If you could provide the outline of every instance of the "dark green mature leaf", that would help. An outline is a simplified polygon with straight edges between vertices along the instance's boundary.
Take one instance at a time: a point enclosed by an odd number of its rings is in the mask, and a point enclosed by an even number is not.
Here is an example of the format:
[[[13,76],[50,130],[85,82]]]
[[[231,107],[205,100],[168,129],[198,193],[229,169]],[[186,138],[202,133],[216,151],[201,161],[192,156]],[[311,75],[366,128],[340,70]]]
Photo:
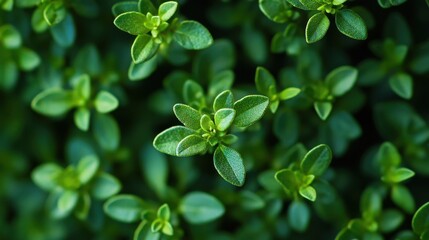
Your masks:
[[[234,98],[232,92],[229,90],[225,90],[216,97],[213,103],[213,109],[215,112],[223,108],[232,108],[234,105]]]
[[[427,202],[418,209],[415,213],[412,220],[412,227],[414,232],[420,235],[421,234],[422,234],[429,229],[429,202]]]
[[[142,149],[140,156],[140,162],[142,174],[148,185],[152,189],[156,192],[158,196],[163,196],[163,195],[167,188],[167,182],[169,174],[169,169],[167,160],[165,155],[159,152],[151,146],[147,145]]]
[[[328,117],[332,109],[332,103],[330,102],[320,102],[318,101],[314,103],[314,107],[318,115],[322,120],[326,120]]]
[[[107,215],[116,220],[129,223],[134,222],[139,220],[143,211],[147,209],[146,204],[139,198],[135,196],[131,195],[118,195],[109,199],[104,205],[104,211]]]
[[[114,118],[106,114],[100,114],[96,113],[94,117],[93,129],[95,138],[100,146],[104,149],[111,151],[117,149],[119,145],[120,139],[120,132],[118,124]]]
[[[335,17],[336,25],[339,31],[345,35],[351,38],[359,40],[365,40],[367,37],[367,28],[364,21],[357,13],[352,10],[348,9],[340,9],[335,15]]]
[[[332,152],[328,145],[322,144],[315,147],[308,152],[304,157],[304,158],[301,163],[301,168],[304,173],[309,175],[309,174],[317,176],[321,176],[326,170],[328,168],[332,158]]]
[[[299,0],[299,2],[307,8],[309,9],[307,10],[317,10],[323,3],[323,1],[319,0]]]
[[[223,108],[216,111],[214,118],[214,120],[217,130],[222,131],[226,131],[232,124],[234,120],[236,113],[236,112],[234,109],[230,108]]]
[[[200,122],[201,116],[202,116],[200,112],[189,106],[184,104],[175,104],[173,108],[174,113],[179,120],[181,122],[187,127],[191,129],[197,130],[200,129]]]
[[[112,7],[112,12],[115,17],[123,13],[130,12],[139,12],[138,3],[134,1],[125,1],[123,2],[119,2],[115,3]]]
[[[142,80],[148,78],[156,69],[158,64],[157,57],[154,57],[144,62],[137,64],[133,62],[131,62],[128,72],[128,78],[132,81]]]
[[[151,30],[147,29],[144,25],[145,20],[146,22],[146,17],[144,14],[137,12],[125,12],[116,17],[114,21],[115,26],[119,28],[121,30],[133,35],[141,35],[145,34]]]
[[[87,131],[89,129],[90,121],[90,110],[87,108],[83,107],[79,107],[74,113],[74,120],[75,124],[79,129],[83,131]]]
[[[22,39],[20,34],[16,28],[11,25],[4,25],[0,27],[0,40],[4,47],[8,48],[9,49],[14,49],[20,47],[22,43]]]
[[[400,184],[396,184],[392,187],[391,194],[391,198],[394,203],[405,211],[410,214],[414,212],[415,208],[415,202],[413,196],[409,190],[404,186]]]
[[[288,210],[287,218],[290,225],[293,229],[297,231],[302,232],[306,230],[310,221],[310,211],[308,207],[304,202],[300,201],[293,201],[289,207]]]
[[[184,20],[186,21],[182,21],[177,29],[174,33],[173,38],[178,44],[187,49],[195,49],[193,50],[203,49],[209,47],[213,43],[213,39],[210,33],[204,26],[197,22],[189,20]]]
[[[1,78],[0,84],[0,88],[5,89],[12,89],[16,84],[17,83],[19,70],[16,63],[13,61],[8,61],[0,63],[0,80]]]
[[[93,179],[91,182],[91,189],[90,191],[92,196],[98,199],[103,200],[108,198],[118,193],[122,187],[120,182],[113,175],[106,173],[102,172],[104,173],[97,174]]]
[[[325,81],[329,88],[333,96],[342,96],[352,88],[356,81],[358,76],[358,70],[355,68],[348,66],[344,66],[337,68],[330,72],[327,76]]]
[[[276,93],[277,92],[275,79],[274,78],[270,72],[266,69],[262,67],[258,67],[256,70],[255,78],[256,88],[259,92],[267,96],[270,96],[271,91],[272,92]]]
[[[328,17],[323,13],[316,13],[308,20],[305,31],[305,35],[307,43],[313,43],[318,41],[322,39],[326,34],[328,30],[330,25],[330,21]]]
[[[143,13],[144,14],[146,14],[150,12],[152,15],[156,15],[157,13],[157,11],[151,0],[139,0],[138,3],[139,11]]]
[[[389,78],[389,84],[391,88],[396,94],[405,99],[409,99],[412,97],[413,93],[413,80],[412,78],[409,74],[401,72],[400,73],[396,73],[396,74]]]
[[[161,4],[158,9],[158,14],[160,17],[162,21],[167,21],[173,16],[177,9],[178,3],[174,1],[169,1]]]
[[[70,91],[59,89],[48,89],[38,94],[33,100],[31,104],[32,108],[36,111],[42,114],[49,116],[58,116],[63,114],[67,112],[75,106],[75,101],[73,95]]]
[[[259,7],[263,14],[271,20],[278,23],[284,23],[288,21],[291,17],[290,15],[294,13],[291,12],[291,8],[287,0],[259,0]]]
[[[64,19],[64,20],[50,28],[50,32],[56,43],[63,47],[69,47],[74,43],[76,36],[76,31],[74,22],[73,18],[71,14],[67,14]]]
[[[139,225],[135,231],[134,233],[133,240],[143,240],[141,239],[148,240],[159,240],[161,237],[161,232],[154,232],[151,230],[151,226],[150,222],[143,220]]]
[[[34,69],[35,68],[40,64],[41,60],[37,53],[30,49],[26,48],[21,48],[19,49],[18,58],[18,64],[20,68],[21,69],[25,71],[29,71]]]
[[[234,185],[239,186],[243,186],[245,179],[245,170],[242,159],[239,153],[233,149],[229,147],[223,145],[219,145],[216,149],[214,155],[214,165],[219,174],[228,182]]]
[[[170,155],[176,156],[177,153],[176,150],[179,143],[181,141],[186,137],[195,133],[195,131],[191,129],[181,126],[176,126],[169,128],[158,134],[155,138],[153,142],[153,146],[159,151]]]
[[[253,124],[257,121],[262,118],[269,104],[269,100],[267,97],[260,95],[249,95],[239,100],[234,103],[234,109],[236,110],[236,114],[234,122],[234,125],[238,127],[247,127]]]
[[[208,145],[207,140],[198,135],[194,134],[193,134],[182,139],[178,144],[176,150],[176,156],[184,157],[198,155],[196,154],[201,154],[206,152],[208,148]]]
[[[297,8],[304,10],[310,10],[309,8],[302,4],[300,0],[287,0],[290,4]]]
[[[191,192],[184,196],[179,205],[179,209],[180,213],[184,216],[185,220],[193,224],[200,224],[212,221],[220,217],[224,214],[225,210],[222,204],[219,200],[212,196],[206,193],[200,192]]]
[[[136,64],[144,62],[155,56],[158,50],[159,46],[150,35],[145,34],[143,35],[138,35],[132,45],[131,50],[131,55],[134,63]]]
[[[380,217],[379,223],[380,231],[383,232],[390,232],[394,230],[400,226],[404,220],[404,216],[400,211],[393,209],[389,209],[384,211],[383,211]]]

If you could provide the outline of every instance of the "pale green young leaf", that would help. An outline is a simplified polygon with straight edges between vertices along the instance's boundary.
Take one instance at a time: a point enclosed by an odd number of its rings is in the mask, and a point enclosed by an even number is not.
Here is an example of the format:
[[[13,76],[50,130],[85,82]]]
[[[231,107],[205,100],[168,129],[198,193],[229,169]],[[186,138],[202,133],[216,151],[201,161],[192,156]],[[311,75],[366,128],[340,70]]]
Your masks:
[[[114,25],[121,30],[130,34],[135,35],[142,35],[148,33],[151,29],[147,29],[144,25],[145,20],[146,22],[146,16],[143,14],[139,12],[131,11],[133,12],[126,12],[119,15],[114,19]]]
[[[7,11],[11,11],[13,7],[14,3],[14,1],[12,0],[2,0],[4,1],[0,1],[0,8]]]
[[[75,206],[76,206],[79,195],[77,191],[69,190],[67,190],[62,193],[58,200],[57,207],[58,211],[64,213],[68,213],[72,211]]]
[[[409,214],[412,214],[415,210],[415,203],[414,198],[410,191],[409,192],[408,188],[403,185],[399,184],[396,184],[392,186],[391,194],[391,198],[394,203],[399,207]]]
[[[44,8],[37,8],[33,13],[31,19],[31,25],[34,31],[38,33],[40,33],[44,31],[49,27],[48,23],[44,20],[43,13]]]
[[[418,209],[415,213],[412,219],[412,228],[415,233],[419,235],[422,234],[429,229],[429,202],[427,202]]]
[[[54,163],[47,163],[37,167],[37,168],[32,171],[31,177],[34,183],[39,187],[47,191],[51,191],[52,190],[57,186],[56,179],[61,173],[64,169],[58,165]]]
[[[4,25],[0,27],[0,40],[4,47],[8,49],[15,49],[21,46],[22,42],[22,39],[20,34],[16,28],[11,25]]]
[[[60,22],[57,24],[53,25],[50,29],[51,34],[53,38],[57,44],[63,47],[69,47],[74,43],[76,36],[76,31],[74,22],[73,18],[71,14],[66,14],[65,19]]]
[[[295,174],[294,171],[293,171],[289,169],[283,169],[281,170],[276,172],[274,176],[278,183],[289,193],[291,193],[297,190],[299,186],[298,179],[297,179]]]
[[[200,125],[201,113],[195,109],[187,105],[178,103],[180,104],[175,104],[173,108],[174,113],[180,122],[184,124],[184,126],[188,127],[188,128],[196,130],[200,129]]]
[[[305,31],[306,42],[309,43],[313,43],[318,41],[322,39],[326,34],[328,30],[330,25],[330,20],[324,13],[320,12],[315,14],[308,20]]]
[[[166,235],[171,236],[174,234],[174,231],[172,226],[170,222],[164,222],[163,226],[161,230],[162,233]]]
[[[70,91],[67,91],[62,89],[52,88],[54,89],[49,89],[42,92],[37,95],[32,101],[31,106],[36,112],[49,116],[59,116],[64,114],[74,107],[75,103],[73,95]]]
[[[119,103],[116,97],[112,94],[106,91],[102,90],[97,95],[94,101],[94,105],[96,110],[101,113],[106,113],[110,112],[114,110],[118,107]]]
[[[209,47],[213,43],[213,39],[210,33],[203,25],[198,22],[190,20],[182,21],[176,30],[173,35],[173,39],[180,45],[186,49],[192,49],[196,50],[203,49]]]
[[[327,76],[325,81],[333,96],[342,96],[352,88],[356,81],[358,76],[358,70],[355,68],[348,66],[341,66],[331,71]]]
[[[141,217],[142,212],[147,209],[146,204],[139,198],[135,196],[131,195],[116,195],[106,201],[103,208],[105,213],[112,218],[119,221],[129,223],[138,221]]]
[[[73,88],[76,97],[80,99],[79,100],[82,104],[86,103],[84,102],[89,99],[91,94],[91,80],[88,74],[82,74],[72,79],[75,81],[73,82],[74,90]]]
[[[278,95],[281,100],[287,100],[292,98],[298,95],[301,91],[301,89],[293,87],[289,87],[280,92]]]
[[[65,17],[67,12],[63,2],[57,1],[52,1],[47,4],[44,8],[43,12],[43,16],[48,25],[52,26],[59,23],[64,20]]]
[[[104,172],[96,175],[94,177],[91,181],[90,190],[91,196],[92,196],[98,199],[103,200],[108,198],[116,194],[121,190],[122,186],[118,179],[112,175]]]
[[[163,228],[164,222],[160,219],[158,218],[154,220],[151,224],[151,231],[154,232],[161,232],[162,226]]]
[[[134,63],[137,64],[148,60],[153,57],[154,57],[158,50],[159,46],[150,35],[145,34],[143,35],[138,35],[134,41],[131,48],[131,55]]]
[[[29,71],[34,69],[35,68],[40,65],[41,60],[37,53],[30,49],[26,48],[20,48],[18,52],[18,64],[20,68],[21,69],[25,71]]]
[[[389,84],[391,88],[396,94],[405,99],[409,99],[412,97],[413,93],[413,80],[412,78],[409,74],[402,72],[395,74],[389,78]]]
[[[160,206],[157,212],[157,214],[158,218],[159,218],[165,221],[169,221],[171,213],[170,214],[170,209],[168,205],[169,204],[162,204],[164,205]]]
[[[159,151],[173,156],[176,156],[177,153],[176,150],[179,143],[181,141],[186,137],[190,135],[195,134],[195,131],[191,129],[181,126],[175,126],[170,128],[169,128],[158,134],[155,138],[153,142],[153,146]]]
[[[102,114],[96,113],[94,116],[94,122],[92,123],[94,136],[98,143],[103,149],[111,151],[117,149],[119,145],[120,139],[120,132],[118,124],[114,118],[107,114]]]
[[[84,192],[85,193],[80,193],[79,196],[78,200],[73,212],[76,217],[81,220],[85,220],[87,217],[88,216],[91,205],[91,199],[88,193]]]
[[[178,3],[174,1],[169,1],[161,4],[158,9],[158,14],[160,17],[162,21],[168,21],[175,13],[177,9]]]
[[[401,157],[398,150],[397,149],[392,143],[388,142],[384,142],[380,147],[378,152],[376,156],[377,161],[381,166],[382,172],[386,171],[392,168],[395,168],[400,165],[401,161]]]
[[[256,88],[258,91],[266,96],[270,97],[272,92],[276,93],[277,92],[275,79],[274,78],[270,72],[266,69],[262,67],[258,67],[256,70],[255,78]]]
[[[381,179],[386,182],[393,183],[399,183],[404,181],[414,176],[415,175],[414,171],[411,170],[407,168],[396,168],[398,169],[391,170],[386,173]]]
[[[192,134],[182,139],[178,144],[176,150],[176,156],[183,157],[193,156],[196,155],[201,154],[206,152],[208,148],[208,145],[206,140],[200,136],[195,134]]]
[[[253,124],[257,121],[262,118],[269,104],[269,100],[266,96],[258,95],[248,95],[239,100],[234,103],[234,108],[236,111],[236,115],[234,121],[234,125],[238,127],[247,127]]]
[[[317,101],[315,102],[314,103],[314,107],[318,115],[322,120],[326,120],[328,117],[332,109],[332,103],[330,102],[323,102]]]
[[[348,0],[333,0],[332,3],[333,5],[337,5],[337,6],[342,4],[346,2]]]
[[[84,107],[79,107],[74,113],[74,122],[77,127],[81,130],[83,131],[87,131],[89,129],[90,119],[90,111],[88,108]]]
[[[357,13],[352,10],[348,9],[340,9],[335,15],[335,19],[336,25],[339,31],[345,35],[351,38],[359,40],[365,40],[367,37],[367,29],[366,25],[364,21]]]
[[[288,209],[287,218],[290,225],[293,229],[297,231],[302,232],[306,230],[310,221],[310,211],[308,207],[304,202],[300,201],[293,201],[290,205]]]
[[[245,170],[242,159],[239,153],[235,150],[229,147],[223,145],[219,145],[216,149],[214,155],[214,165],[219,174],[223,178],[228,182],[236,186],[243,186],[245,179]]]
[[[234,105],[234,98],[232,92],[229,90],[225,90],[216,97],[213,103],[213,109],[215,112],[223,108],[232,108]]]
[[[308,175],[310,175],[321,176],[326,170],[328,168],[332,158],[332,152],[328,145],[322,144],[311,149],[304,157],[301,163],[301,168],[304,173]]]
[[[316,190],[311,186],[307,186],[303,187],[300,187],[299,190],[299,194],[303,197],[313,202],[316,200],[317,196]]]
[[[206,193],[202,192],[191,192],[184,196],[179,205],[179,211],[188,222],[194,224],[201,224],[209,222],[214,220],[222,216],[225,211],[224,207],[220,201],[214,197]]]
[[[125,1],[123,2],[119,2],[115,3],[112,7],[112,12],[115,17],[116,17],[123,13],[130,12],[139,12],[138,3],[134,1]]]
[[[217,130],[222,131],[226,131],[232,124],[234,120],[236,112],[234,109],[230,108],[223,108],[216,111],[214,118],[214,120]]]
[[[98,158],[94,155],[90,155],[83,157],[79,162],[76,168],[78,175],[81,184],[85,184],[89,182],[93,177],[97,171],[99,167],[100,162]]]

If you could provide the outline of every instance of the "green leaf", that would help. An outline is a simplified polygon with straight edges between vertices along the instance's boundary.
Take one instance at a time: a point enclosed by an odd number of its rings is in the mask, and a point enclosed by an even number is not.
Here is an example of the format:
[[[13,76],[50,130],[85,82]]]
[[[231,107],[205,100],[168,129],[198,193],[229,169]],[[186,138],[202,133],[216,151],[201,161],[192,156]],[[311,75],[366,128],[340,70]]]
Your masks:
[[[80,107],[75,111],[74,116],[74,120],[75,124],[79,129],[83,131],[87,131],[89,129],[90,119],[90,110],[85,107]]]
[[[33,13],[31,20],[31,24],[34,31],[38,33],[45,31],[49,26],[47,22],[44,19],[43,12],[44,8],[37,8]]]
[[[179,204],[179,210],[185,219],[187,221],[192,224],[201,224],[209,222],[214,220],[222,216],[225,211],[224,207],[220,201],[214,197],[206,193],[200,192],[192,192],[187,194],[186,194]]]
[[[333,5],[337,5],[337,6],[342,4],[346,2],[348,0],[333,0],[332,3]]]
[[[156,15],[157,11],[151,0],[139,0],[138,3],[139,11],[143,13],[144,14],[146,14],[150,12],[152,15]]]
[[[276,172],[274,177],[281,186],[289,193],[291,193],[297,190],[298,190],[299,185],[298,180],[295,174],[295,172],[289,169],[283,169],[281,170]]]
[[[136,64],[144,62],[154,57],[158,50],[159,46],[155,41],[150,35],[145,34],[143,35],[138,35],[132,45],[131,50],[131,55],[134,63]]]
[[[138,3],[134,1],[125,1],[123,2],[119,2],[115,3],[112,7],[112,12],[115,17],[123,13],[130,12],[139,12]]]
[[[304,173],[308,175],[310,175],[321,176],[327,169],[328,168],[332,158],[332,152],[328,145],[322,144],[311,149],[304,157],[304,158],[301,163],[301,168]]]
[[[37,54],[37,53],[32,50],[25,48],[21,48],[19,49],[18,58],[18,64],[21,70],[28,71],[32,70],[38,66],[39,66],[40,62],[41,62],[40,58]]]
[[[106,91],[102,90],[97,95],[94,101],[94,105],[96,110],[100,113],[106,113],[110,112],[114,110],[118,107],[119,103],[116,97],[110,93]]]
[[[323,1],[317,0],[316,0],[299,0],[299,2],[307,8],[309,9],[307,10],[317,10],[321,5],[322,7]]]
[[[173,38],[178,44],[187,49],[192,49],[196,50],[203,49],[209,47],[213,43],[213,39],[209,31],[202,25],[198,22],[189,20],[186,20],[181,22],[177,29],[174,33]]]
[[[135,35],[142,35],[148,33],[151,29],[147,29],[144,25],[145,20],[146,22],[146,17],[143,13],[136,12],[132,11],[134,12],[126,12],[119,15],[114,19],[114,25],[121,30],[130,34]]]
[[[106,173],[103,172],[98,174],[92,179],[91,184],[90,192],[92,196],[98,199],[103,200],[108,198],[116,194],[120,191],[122,187],[120,182],[113,175]]]
[[[128,72],[128,77],[131,81],[135,81],[142,80],[147,78],[156,70],[158,62],[157,57],[153,57],[148,60],[147,61],[136,64],[133,62],[131,62]]]
[[[63,47],[69,47],[74,43],[76,36],[76,31],[74,22],[72,17],[70,14],[66,14],[66,16],[64,20],[50,28],[50,31],[53,38],[57,44]]]
[[[234,125],[238,127],[247,127],[253,124],[257,121],[262,118],[269,104],[269,100],[267,97],[260,95],[248,95],[239,100],[234,103],[234,109],[236,110],[236,114],[234,122]]]
[[[78,192],[70,190],[67,190],[62,193],[58,200],[58,204],[57,205],[58,211],[65,214],[71,212],[76,205],[78,200],[79,195]]]
[[[355,83],[357,79],[358,74],[358,70],[355,68],[348,66],[343,66],[335,69],[328,74],[325,81],[333,96],[341,96],[343,95],[351,89]]]
[[[291,11],[291,6],[289,5],[287,0],[259,0],[259,7],[263,14],[271,20],[278,23],[284,23],[288,21],[292,16],[290,16],[294,13]]]
[[[407,168],[396,168],[398,169],[391,170],[385,175],[381,178],[384,181],[391,183],[399,183],[404,181],[414,176],[415,175],[414,171],[411,170]]]
[[[285,89],[278,94],[280,99],[283,100],[287,100],[292,98],[298,95],[301,91],[301,89],[293,87],[290,87]]]
[[[245,190],[244,190],[240,192],[240,204],[242,208],[248,211],[252,211],[261,209],[265,207],[265,203],[264,199],[257,194],[251,191]],[[272,179],[272,174],[271,177]]]
[[[161,233],[159,232],[152,232],[151,228],[151,224],[147,221],[142,221],[137,228],[134,233],[133,240],[159,240],[161,237]]]
[[[93,129],[95,138],[101,147],[106,150],[112,151],[118,148],[120,140],[120,132],[118,124],[114,118],[106,114],[95,114],[94,118]]]
[[[22,39],[20,34],[17,30],[16,28],[11,25],[5,25],[0,27],[0,40],[5,48],[10,49],[15,49],[21,46],[22,42]]]
[[[191,80],[187,80],[184,85],[183,88],[183,97],[185,101],[185,102],[194,107],[194,106],[199,109],[203,107],[205,107],[205,97],[203,88],[196,82]]]
[[[91,80],[88,74],[82,74],[73,79],[74,80],[76,80],[72,83],[74,83],[74,90],[75,94],[78,99],[80,103],[80,105],[81,105],[85,104],[83,102],[89,99],[91,94]]]
[[[400,184],[396,184],[392,187],[391,194],[391,198],[394,203],[399,207],[409,214],[413,213],[415,209],[415,202],[413,196],[409,190],[404,186]]]
[[[160,219],[165,221],[169,221],[170,217],[170,210],[168,204],[162,204],[164,205],[160,206],[157,212],[158,219],[159,217]]]
[[[383,211],[380,217],[379,224],[380,231],[385,232],[390,232],[398,228],[402,223],[404,219],[404,216],[400,211],[392,209],[388,209],[388,210]]]
[[[31,106],[36,112],[49,116],[59,116],[64,114],[76,105],[73,96],[73,94],[69,91],[64,90],[54,88],[56,89],[49,89],[42,92],[37,95],[32,101]]]
[[[176,156],[183,157],[185,157],[192,156],[204,153],[207,151],[208,147],[207,141],[205,139],[198,135],[193,134],[186,137],[181,140],[178,144],[176,150]]]
[[[76,217],[81,220],[85,220],[87,218],[91,205],[91,199],[88,193],[85,192],[80,194],[76,205],[73,212]]]
[[[367,28],[364,21],[357,13],[352,10],[348,9],[340,9],[335,15],[336,26],[341,33],[351,38],[359,40],[365,40],[367,37]]]
[[[86,156],[80,160],[76,168],[81,184],[85,184],[89,182],[93,177],[97,171],[99,167],[99,160],[96,156],[92,155],[88,155],[90,156]]]
[[[173,228],[170,222],[164,222],[163,226],[161,230],[163,234],[170,236],[171,236],[175,233],[174,232]]]
[[[139,198],[135,196],[131,195],[118,195],[113,197],[106,201],[104,205],[104,211],[107,215],[116,220],[123,222],[129,223],[138,221],[141,217],[142,212],[147,209],[146,204]]]
[[[47,191],[51,191],[57,186],[56,179],[61,173],[63,170],[60,166],[54,163],[48,163],[37,167],[37,168],[32,171],[31,177],[34,183],[39,187]]]
[[[195,133],[195,131],[191,129],[181,126],[176,126],[169,128],[158,134],[155,138],[153,142],[153,146],[159,151],[173,156],[176,156],[177,153],[176,150],[179,143],[181,141],[186,137]]]
[[[313,202],[316,200],[317,194],[315,189],[311,186],[307,186],[299,188],[299,194],[303,197]]]
[[[140,162],[141,166],[142,174],[148,185],[152,189],[156,192],[158,196],[162,196],[167,189],[167,182],[169,174],[169,169],[167,160],[165,155],[159,152],[151,146],[147,145],[142,149],[140,156]]]
[[[52,1],[47,4],[44,8],[43,12],[43,16],[48,25],[52,26],[57,24],[64,20],[65,17],[67,13],[64,5],[63,2],[56,1]]]
[[[223,145],[219,145],[216,149],[214,155],[214,165],[219,174],[228,182],[236,186],[243,186],[245,179],[245,170],[242,159],[239,153],[233,149],[229,147]]]
[[[169,2],[165,2],[160,5],[158,10],[158,14],[160,17],[162,21],[168,21],[175,13],[177,9],[178,3],[174,1],[167,1]]]
[[[409,99],[412,97],[413,93],[413,81],[412,77],[408,74],[407,73],[399,72],[389,78],[389,84],[391,88],[396,94],[405,99]]]
[[[303,10],[310,10],[309,8],[302,4],[300,0],[287,0],[289,4],[290,4],[295,7]]]
[[[300,201],[293,201],[290,205],[288,209],[287,218],[289,223],[291,227],[292,228],[297,231],[302,232],[306,230],[310,221],[310,212],[307,205],[304,202]]]
[[[226,131],[231,125],[234,120],[236,112],[234,109],[230,108],[223,108],[216,111],[214,118],[214,120],[217,130],[222,131]]]
[[[318,115],[322,120],[326,120],[328,117],[332,109],[332,103],[330,102],[321,102],[317,101],[315,102],[314,103],[314,107]]]
[[[12,61],[8,61],[4,63],[0,63],[0,89],[11,89],[16,85],[18,78],[19,71],[17,66],[13,60]]]
[[[271,92],[277,93],[275,92],[277,92],[275,80],[271,73],[269,71],[262,67],[258,67],[256,70],[255,78],[256,88],[258,91],[266,96],[271,97]]]
[[[401,161],[401,157],[397,149],[392,143],[388,142],[384,142],[380,147],[378,153],[377,152],[376,158],[378,162],[381,166],[382,172],[388,171],[389,169],[394,168],[395,168],[400,165]]]
[[[322,39],[326,34],[329,28],[330,24],[329,18],[323,13],[320,12],[315,14],[308,20],[305,31],[306,42],[309,43],[313,43],[318,41]]]
[[[419,235],[423,234],[423,233],[429,229],[429,202],[427,202],[418,209],[415,213],[412,220],[412,228],[415,233]]]
[[[189,106],[184,104],[175,104],[173,108],[174,113],[181,123],[182,123],[187,127],[191,129],[197,130],[200,129],[200,122],[201,116],[202,116],[200,112]]]
[[[232,108],[234,105],[234,98],[232,92],[229,90],[225,90],[216,97],[213,103],[213,110],[216,112],[221,109],[224,108]]]

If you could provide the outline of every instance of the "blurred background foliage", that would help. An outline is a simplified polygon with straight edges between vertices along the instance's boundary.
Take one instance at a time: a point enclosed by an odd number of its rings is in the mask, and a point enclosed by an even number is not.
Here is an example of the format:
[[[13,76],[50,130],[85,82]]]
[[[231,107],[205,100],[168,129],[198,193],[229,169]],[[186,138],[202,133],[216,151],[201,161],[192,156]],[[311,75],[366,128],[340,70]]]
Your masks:
[[[287,0],[178,1],[178,18],[197,20],[209,30],[215,42],[204,50],[185,50],[173,42],[150,60],[138,64],[132,63],[130,48],[134,37],[117,29],[113,23],[116,15],[113,0],[0,0],[0,206],[0,239],[131,239],[136,230],[136,239],[332,239],[419,239],[428,225],[416,225],[419,219],[413,221],[414,234],[411,230],[411,219],[417,208],[429,200],[427,185],[429,174],[429,138],[427,98],[429,71],[429,9],[424,0],[392,1],[347,1],[343,4],[359,13],[368,28],[368,39],[361,41],[348,38],[333,28],[318,42],[309,44],[305,40],[305,25],[312,12],[294,8]],[[233,145],[242,155],[247,174],[244,186],[239,188],[226,183],[214,170],[211,156],[173,157],[159,153],[152,146],[153,138],[165,128],[179,124],[171,109],[175,103],[187,103],[183,88],[190,79],[202,87],[208,103],[222,90],[232,90],[237,99],[249,94],[257,94],[255,76],[257,67],[262,67],[271,73],[278,91],[292,87],[301,89],[301,94],[281,102],[275,111],[266,111],[262,120],[237,134],[239,140]],[[115,192],[122,194],[108,201],[92,198],[87,215],[78,219],[72,214],[62,218],[52,218],[56,206],[49,205],[48,193],[37,186],[31,177],[37,167],[48,163],[64,167],[77,166],[82,158],[89,155],[99,158],[98,174],[105,172],[117,179],[121,189]],[[276,172],[286,169],[297,170],[308,150],[320,144],[327,144],[332,150],[332,164],[312,185],[317,192],[317,198],[313,203],[301,197],[293,198],[274,177]],[[334,97],[326,95],[325,80],[331,71],[342,66],[350,66],[359,73],[344,93]],[[141,227],[133,219],[115,218],[109,209],[119,199],[136,205]],[[45,91],[60,91],[44,107],[55,113],[48,116],[34,108],[34,98]],[[209,209],[206,215],[190,215],[184,208],[200,204]],[[81,95],[78,81],[83,76],[90,80],[90,90]],[[148,236],[153,232],[145,222],[161,222],[162,234]],[[324,107],[316,106],[319,101],[329,101],[332,110],[320,117]],[[80,194],[92,188],[109,191],[93,183],[90,188],[79,187]],[[109,98],[97,97],[99,92],[109,93]],[[162,1],[157,0],[152,2],[157,7]],[[401,176],[403,168],[410,171]],[[168,225],[175,231],[171,236]]]

